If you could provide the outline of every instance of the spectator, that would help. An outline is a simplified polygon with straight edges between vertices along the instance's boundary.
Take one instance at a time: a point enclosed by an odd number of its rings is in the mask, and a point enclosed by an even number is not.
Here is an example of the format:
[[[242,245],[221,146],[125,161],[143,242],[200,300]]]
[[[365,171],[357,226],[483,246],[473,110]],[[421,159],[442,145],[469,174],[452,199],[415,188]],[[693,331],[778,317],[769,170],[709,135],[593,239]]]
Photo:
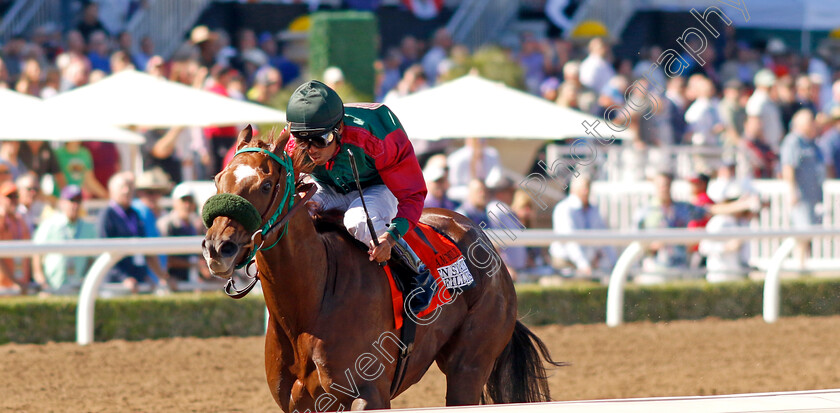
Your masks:
[[[596,205],[590,204],[591,177],[583,174],[571,180],[569,196],[555,206],[552,216],[553,231],[558,234],[569,234],[583,230],[603,230],[608,229]],[[604,247],[586,246],[573,242],[558,242],[551,243],[549,251],[552,261],[552,266],[558,269],[573,268],[578,276],[587,277],[592,276],[593,272],[600,270],[608,273],[615,260],[615,252],[611,246]]]
[[[559,88],[557,101],[558,105],[565,107],[575,108],[587,113],[594,114],[597,112],[597,94],[580,82],[580,62],[576,61],[569,61],[563,65],[563,82]]]
[[[449,186],[448,177],[448,170],[445,164],[445,159],[442,165],[430,159],[423,171],[424,178],[428,192],[424,203],[424,207],[429,208],[442,208],[452,210],[457,210],[458,204],[447,196],[446,192]]]
[[[706,280],[713,283],[740,280],[746,278],[748,270],[749,244],[740,239],[724,240],[707,240],[699,242],[699,253],[706,257]],[[720,204],[725,203],[737,204],[736,208],[729,212],[716,214],[709,220],[706,229],[709,233],[717,233],[747,228],[751,219],[756,215],[760,207],[760,203],[756,197],[752,197],[752,202],[743,202],[748,190],[737,184],[726,187],[726,191],[713,201]]]
[[[283,56],[283,54],[278,51],[278,45],[274,38],[267,32],[260,35],[259,40],[260,49],[267,55],[269,64],[280,71],[282,81],[287,84],[294,82],[298,77],[300,73],[300,68],[294,63]]]
[[[737,80],[744,84],[751,84],[757,72],[761,69],[761,65],[757,61],[757,56],[756,52],[745,45],[739,45],[736,58],[725,62],[721,67],[721,76],[724,82],[728,82],[732,80]]]
[[[432,41],[433,45],[422,59],[422,66],[427,79],[430,85],[435,85],[437,81],[439,65],[448,57],[452,44],[452,39],[450,34],[445,27],[441,27],[434,32]]]
[[[211,163],[208,173],[208,176],[211,180],[222,168],[224,158],[230,148],[234,145],[237,135],[236,127],[232,126],[226,126],[222,127],[209,127],[204,129],[204,135],[209,142]],[[231,67],[215,67],[217,72],[208,91],[227,97],[231,97],[228,91],[229,86],[238,75],[237,71]]]
[[[402,57],[402,61],[400,64],[400,72],[404,73],[412,66],[419,63],[420,47],[416,38],[410,35],[405,37],[401,40],[400,47],[400,52]],[[422,74],[422,65],[418,68]]]
[[[88,57],[93,71],[98,70],[107,74],[111,74],[110,51],[109,39],[105,32],[97,31],[91,34],[89,38]]]
[[[146,230],[142,219],[136,210],[130,206],[134,193],[134,179],[132,174],[128,172],[122,172],[113,176],[109,182],[108,188],[110,200],[108,207],[102,210],[98,218],[98,237],[106,238],[145,237]],[[149,276],[150,267],[148,263],[154,262],[155,275],[162,286],[167,286],[168,274],[160,270],[160,266],[157,256],[144,256],[139,254],[121,259],[109,272],[109,281],[121,283],[133,292],[137,292],[139,283],[146,281],[154,281]]]
[[[169,193],[172,186],[171,182],[165,172],[159,168],[153,168],[143,172],[136,180],[135,184],[136,194],[137,198],[133,200],[131,206],[138,214],[143,224],[144,230],[143,236],[147,238],[153,238],[162,236],[158,230],[157,223],[158,219],[163,216],[163,209],[160,203],[162,196]],[[157,274],[163,272],[167,264],[167,259],[165,255],[159,255],[157,260],[148,260],[149,274],[150,279],[155,279]]]
[[[473,179],[469,182],[466,199],[456,211],[461,214],[472,220],[476,225],[480,225],[482,222],[486,224],[488,220],[486,209],[488,202],[488,198],[487,189],[483,181],[477,179]]]
[[[15,182],[18,190],[18,201],[17,212],[25,221],[30,232],[33,233],[35,229],[41,221],[44,216],[49,214],[51,210],[46,203],[41,200],[41,190],[39,182],[36,175],[31,172],[27,172],[19,177]]]
[[[688,129],[691,134],[691,144],[696,147],[717,148],[721,145],[719,134],[725,130],[718,115],[717,101],[713,99],[715,95],[715,88],[712,81],[700,75],[696,75],[693,93],[696,98],[686,111],[685,118]],[[695,171],[710,170],[714,165],[710,165],[720,156],[716,154],[698,154],[693,157]]]
[[[51,194],[56,193],[67,184],[57,157],[49,145],[45,141],[31,140],[21,144],[19,149],[18,156],[25,167],[36,175],[37,182],[42,183],[46,176],[51,181],[54,188],[47,188],[47,193]]]
[[[171,195],[173,206],[171,212],[160,217],[157,221],[157,228],[161,236],[167,237],[176,236],[195,236],[201,233],[199,229],[203,227],[197,213],[195,197],[188,187],[184,185],[177,185]],[[190,269],[197,266],[201,275],[205,280],[210,278],[209,270],[206,265],[197,265],[199,261],[198,255],[169,255],[166,260],[168,274],[178,281],[189,281]]]
[[[791,213],[791,222],[794,227],[800,228],[820,223],[816,208],[823,199],[822,187],[826,174],[826,165],[820,150],[815,143],[816,133],[816,127],[813,112],[807,109],[802,109],[793,116],[791,127],[791,133],[787,135],[782,143],[781,154],[782,178],[789,186]]]
[[[784,129],[782,122],[781,112],[778,105],[771,97],[771,90],[776,82],[776,77],[769,69],[762,69],[755,76],[754,83],[756,88],[746,105],[746,115],[759,118],[763,132],[763,140],[767,144],[776,152],[778,152]]]
[[[741,142],[740,151],[743,156],[745,161],[741,163],[747,170],[743,173],[739,173],[738,176],[746,176],[759,179],[770,179],[775,177],[778,157],[771,147],[764,142],[760,118],[751,116],[746,119],[744,130],[744,137]]]
[[[0,240],[30,240],[30,233],[24,220],[16,211],[18,201],[17,188],[13,182],[5,181],[0,184]],[[30,267],[31,261],[27,259],[23,260],[11,258],[0,258],[0,296],[12,294],[26,294],[30,278]],[[20,278],[15,276],[18,268],[22,269]],[[20,267],[15,263],[20,262]]]
[[[671,128],[673,132],[673,144],[684,144],[684,137],[686,133],[687,127],[685,116],[687,106],[685,80],[683,77],[677,76],[668,80],[666,87],[665,97],[668,99],[665,102],[669,107],[667,112],[670,116]]]
[[[103,188],[106,187],[110,177],[121,170],[121,157],[116,144],[112,142],[96,141],[87,141],[81,144],[85,148],[90,152],[93,164],[93,173],[97,181]]]
[[[381,64],[381,79],[377,93],[377,101],[382,102],[387,94],[398,85],[402,77],[399,67],[402,60],[402,56],[400,53],[398,48],[389,48]]]
[[[274,98],[278,93],[282,87],[282,79],[279,71],[273,67],[266,66],[259,69],[256,73],[253,87],[248,91],[246,96],[250,101],[266,105],[270,105]]]
[[[20,93],[38,97],[41,92],[41,74],[42,76],[41,66],[38,60],[34,58],[29,58],[24,61],[22,69],[21,75],[16,85],[15,90]]]
[[[148,36],[143,36],[141,40],[140,45],[139,51],[131,54],[131,58],[138,70],[147,70],[148,64],[150,60],[155,54],[154,41]]]
[[[82,145],[80,141],[66,142],[65,146],[56,150],[55,153],[68,185],[76,185],[80,187],[90,196],[97,198],[108,198],[108,192],[99,182],[93,172],[93,159],[89,150]]]
[[[742,99],[741,95],[743,87],[742,83],[736,79],[728,80],[724,85],[723,94],[723,98],[717,106],[718,110],[718,116],[724,128],[724,137],[723,141],[724,151],[726,155],[732,156],[736,153],[742,137],[744,133],[744,125],[746,118],[746,111],[741,103]]]
[[[61,192],[59,204],[59,211],[49,216],[38,228],[34,236],[34,243],[60,243],[68,240],[81,239],[91,239],[96,237],[96,229],[94,224],[81,219],[83,211],[82,206],[82,189],[74,184],[64,188]],[[35,280],[41,287],[42,292],[49,294],[73,294],[79,288],[87,271],[89,258],[80,256],[70,257],[56,253],[50,253],[42,256],[38,255],[33,257],[33,275]]]
[[[671,194],[671,185],[674,177],[670,173],[660,172],[654,178],[655,193],[648,205],[642,208],[636,216],[637,228],[645,230],[669,228],[687,228],[689,221],[702,219],[706,214],[706,210],[685,202],[674,201]],[[636,282],[645,284],[663,282],[665,278],[664,272],[669,269],[683,268],[687,266],[687,258],[686,247],[682,245],[670,245],[659,242],[654,242],[648,245],[647,255],[643,262],[643,273],[636,278]]]
[[[487,146],[484,140],[479,138],[467,138],[464,147],[457,150],[448,156],[447,163],[449,166],[449,179],[450,187],[447,193],[449,197],[457,202],[462,202],[466,199],[467,187],[472,179],[477,179],[483,182],[487,177],[491,170],[500,166],[499,154],[497,150],[491,146]]]
[[[7,182],[14,182],[13,175],[10,165],[0,160],[0,184]]]
[[[11,174],[0,178],[0,182],[6,179],[15,180],[20,176],[27,172],[27,168],[20,159],[19,154],[19,149],[22,142],[16,141],[2,141],[0,144],[0,165],[7,166],[2,170],[7,170]]]
[[[99,18],[99,7],[96,2],[90,1],[83,6],[81,19],[76,26],[76,30],[81,34],[86,42],[90,41],[90,39],[95,32],[101,32],[108,35],[108,31]]]
[[[324,83],[331,88],[335,90],[340,90],[344,87],[345,83],[345,78],[342,70],[338,67],[334,66],[329,66],[331,67],[326,68],[323,74]]]
[[[147,132],[147,144],[143,149],[145,169],[159,168],[167,175],[172,182],[182,182],[185,176],[195,176],[191,171],[193,163],[191,151],[191,145],[193,138],[194,128],[174,127],[167,130],[155,129]]]
[[[14,83],[20,75],[25,57],[22,55],[27,44],[26,39],[19,35],[13,35],[3,47],[0,51],[4,60],[10,84]]]
[[[529,263],[527,247],[521,246],[511,246],[505,245],[504,241],[516,238],[515,233],[525,229],[525,225],[520,221],[519,217],[512,208],[516,186],[510,178],[503,176],[501,168],[496,168],[487,179],[491,199],[486,206],[487,228],[502,230],[508,234],[500,236],[502,242],[499,246],[501,258],[511,273],[514,280],[520,279],[518,273],[527,269]]]
[[[193,28],[190,34],[190,42],[197,48],[198,52],[200,65],[208,69],[213,68],[217,62],[217,53],[221,50],[221,46],[219,43],[218,35],[210,30],[207,26],[200,25]]]
[[[539,94],[539,87],[545,77],[545,69],[547,65],[546,57],[543,53],[543,48],[548,46],[545,44],[541,44],[532,33],[525,32],[521,37],[520,44],[521,49],[517,58],[518,62],[525,72],[525,80],[526,90],[533,94]]]
[[[583,85],[599,94],[607,84],[616,74],[609,61],[609,47],[603,39],[599,38],[594,38],[589,43],[589,55],[581,62],[580,69],[580,80]]]
[[[9,74],[4,60],[0,56],[0,89],[9,89]]]
[[[819,145],[826,163],[828,178],[836,179],[840,178],[840,106],[835,106],[831,111],[829,115],[829,121],[828,128],[819,141]]]

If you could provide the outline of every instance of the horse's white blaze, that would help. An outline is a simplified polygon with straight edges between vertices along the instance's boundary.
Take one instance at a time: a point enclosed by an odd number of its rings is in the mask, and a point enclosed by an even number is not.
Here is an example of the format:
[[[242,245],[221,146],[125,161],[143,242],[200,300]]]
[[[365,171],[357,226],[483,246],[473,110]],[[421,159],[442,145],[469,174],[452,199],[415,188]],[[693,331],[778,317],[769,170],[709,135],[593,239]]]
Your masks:
[[[250,177],[257,177],[258,175],[257,170],[251,166],[242,164],[242,165],[237,166],[237,168],[233,171],[236,178],[236,182],[238,185],[242,181]]]

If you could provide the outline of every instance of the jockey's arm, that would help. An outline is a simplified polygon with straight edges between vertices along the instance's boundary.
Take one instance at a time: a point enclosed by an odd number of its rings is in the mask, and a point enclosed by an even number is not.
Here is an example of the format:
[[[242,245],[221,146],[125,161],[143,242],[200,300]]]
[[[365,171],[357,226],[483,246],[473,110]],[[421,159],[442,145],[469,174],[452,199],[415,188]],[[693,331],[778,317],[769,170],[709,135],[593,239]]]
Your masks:
[[[407,233],[410,228],[420,219],[427,191],[422,172],[411,144],[403,130],[400,129],[391,133],[384,141],[383,153],[375,158],[376,167],[384,183],[397,199],[398,204],[396,217],[390,222],[388,231],[396,241]]]

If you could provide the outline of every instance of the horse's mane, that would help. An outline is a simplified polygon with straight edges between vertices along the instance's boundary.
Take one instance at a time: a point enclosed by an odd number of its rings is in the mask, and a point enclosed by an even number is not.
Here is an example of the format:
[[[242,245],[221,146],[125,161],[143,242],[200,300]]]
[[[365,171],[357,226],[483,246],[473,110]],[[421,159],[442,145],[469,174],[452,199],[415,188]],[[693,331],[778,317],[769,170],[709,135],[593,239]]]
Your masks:
[[[337,208],[327,209],[329,210],[317,209],[312,212],[312,219],[318,233],[335,232],[347,232],[346,228],[343,223],[344,212]]]
[[[343,224],[344,211],[336,208],[324,210],[322,209],[317,209],[311,213],[313,223],[317,232],[326,240],[332,238],[336,240],[342,239],[364,251],[367,251],[367,246],[351,235]]]

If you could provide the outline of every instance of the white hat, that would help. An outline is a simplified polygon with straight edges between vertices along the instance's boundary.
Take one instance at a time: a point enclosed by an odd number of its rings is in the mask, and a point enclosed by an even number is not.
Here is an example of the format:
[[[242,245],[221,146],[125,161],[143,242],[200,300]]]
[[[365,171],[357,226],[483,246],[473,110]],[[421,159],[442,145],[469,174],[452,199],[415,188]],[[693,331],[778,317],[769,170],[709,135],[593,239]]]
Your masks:
[[[345,81],[343,72],[340,68],[333,66],[326,68],[323,75],[324,83],[330,85]]]
[[[760,87],[771,87],[775,84],[776,80],[776,76],[771,70],[767,69],[760,69],[756,74],[754,78],[754,82],[755,86]]]
[[[189,196],[195,197],[190,187],[186,185],[180,184],[173,189],[171,196],[172,199],[180,199]]]
[[[438,180],[442,178],[446,175],[446,170],[440,166],[434,165],[428,165],[423,171],[424,180],[427,182],[433,182]]]

